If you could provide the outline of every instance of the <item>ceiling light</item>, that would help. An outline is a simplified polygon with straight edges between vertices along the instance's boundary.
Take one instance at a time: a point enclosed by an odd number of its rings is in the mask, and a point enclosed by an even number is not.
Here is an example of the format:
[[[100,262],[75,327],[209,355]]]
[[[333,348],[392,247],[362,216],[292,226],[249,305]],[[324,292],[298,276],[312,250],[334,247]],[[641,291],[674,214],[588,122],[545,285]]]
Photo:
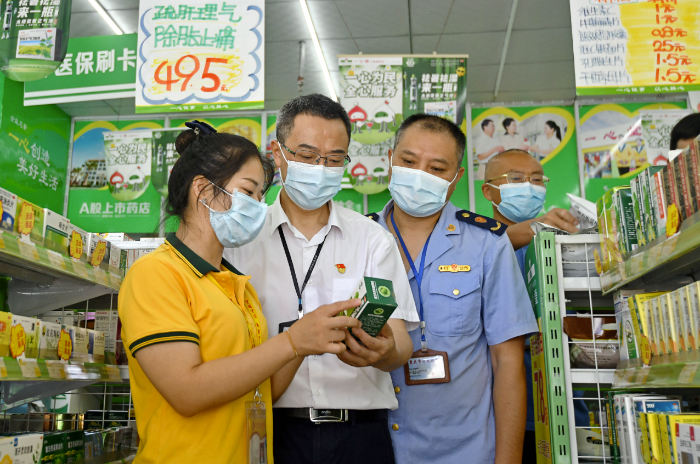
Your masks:
[[[337,101],[337,95],[321,48],[308,8],[306,0],[299,0],[314,46],[316,50],[317,57],[321,65],[329,91],[332,98]]]
[[[93,7],[117,35],[123,35],[123,32],[113,20],[100,4],[97,0],[88,0]]]

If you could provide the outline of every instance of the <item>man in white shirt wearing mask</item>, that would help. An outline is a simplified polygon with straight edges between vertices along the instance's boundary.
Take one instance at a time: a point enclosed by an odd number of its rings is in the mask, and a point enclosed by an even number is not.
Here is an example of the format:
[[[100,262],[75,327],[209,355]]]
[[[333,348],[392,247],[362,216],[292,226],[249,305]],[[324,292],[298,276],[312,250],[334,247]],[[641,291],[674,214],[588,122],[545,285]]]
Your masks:
[[[268,209],[265,225],[256,239],[248,245],[225,251],[226,259],[251,278],[259,297],[272,336],[278,334],[308,312],[324,304],[348,299],[365,276],[391,280],[398,306],[376,339],[361,330],[352,331],[364,344],[359,344],[347,333],[345,342],[349,348],[343,355],[311,356],[297,362],[301,364],[291,385],[274,406],[273,440],[274,458],[277,464],[329,462],[355,464],[394,464],[394,455],[387,425],[388,411],[399,407],[389,372],[404,366],[414,350],[408,331],[418,327],[418,316],[399,251],[391,234],[370,219],[335,204],[331,200],[340,189],[345,167],[349,161],[350,122],[346,112],[340,104],[322,95],[315,94],[295,98],[280,108],[277,119],[277,140],[272,142],[273,156],[280,171],[283,187],[274,203]]]
[[[505,149],[501,144],[499,138],[494,138],[495,130],[495,125],[493,121],[489,119],[484,119],[481,124],[483,135],[478,138],[476,144],[476,154],[479,164],[479,166],[476,177],[477,180],[483,180],[484,178],[486,164],[492,157],[505,150]]]

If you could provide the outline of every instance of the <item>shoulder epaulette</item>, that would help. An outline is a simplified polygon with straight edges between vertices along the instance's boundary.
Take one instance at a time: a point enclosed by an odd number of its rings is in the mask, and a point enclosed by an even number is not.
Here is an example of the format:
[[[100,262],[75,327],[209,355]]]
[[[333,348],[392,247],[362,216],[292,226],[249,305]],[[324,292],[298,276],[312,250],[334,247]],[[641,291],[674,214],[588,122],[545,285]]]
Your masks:
[[[376,222],[378,222],[379,218],[379,215],[376,213],[372,213],[365,215],[365,216],[371,219]]]
[[[488,217],[479,215],[466,210],[461,210],[456,213],[456,218],[460,221],[489,230],[500,237],[506,230],[507,226],[496,220]]]

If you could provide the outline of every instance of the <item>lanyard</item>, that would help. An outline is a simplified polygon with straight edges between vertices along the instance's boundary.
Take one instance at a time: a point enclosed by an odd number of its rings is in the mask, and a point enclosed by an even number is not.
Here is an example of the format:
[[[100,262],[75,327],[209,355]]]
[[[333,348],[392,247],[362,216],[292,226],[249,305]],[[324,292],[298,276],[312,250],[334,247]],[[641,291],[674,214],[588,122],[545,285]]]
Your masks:
[[[299,320],[303,315],[302,298],[302,294],[308,282],[319,256],[326,239],[327,235],[322,242],[318,246],[314,256],[307,272],[303,283],[301,289],[299,288],[293,263],[288,248],[284,233],[282,229],[282,224],[278,228],[279,233],[285,253],[287,259],[293,282],[298,299],[298,314]]]
[[[420,308],[419,312],[421,332],[421,346],[423,351],[427,351],[427,343],[425,335],[425,325],[423,309],[423,304],[421,286],[423,275],[427,249],[431,237],[429,236],[423,248],[419,271],[416,270],[413,261],[403,240],[400,232],[394,220],[393,208],[391,212],[391,222],[402,247],[407,260],[408,261],[413,272],[418,285],[419,306]]]
[[[255,309],[249,302],[247,298],[244,298],[244,304],[248,307],[248,311],[232,298],[223,288],[216,279],[215,279],[209,274],[207,274],[207,278],[215,284],[241,311],[245,319],[251,343],[253,348],[262,344],[262,333],[260,319]],[[248,313],[253,321],[252,325],[247,315]]]

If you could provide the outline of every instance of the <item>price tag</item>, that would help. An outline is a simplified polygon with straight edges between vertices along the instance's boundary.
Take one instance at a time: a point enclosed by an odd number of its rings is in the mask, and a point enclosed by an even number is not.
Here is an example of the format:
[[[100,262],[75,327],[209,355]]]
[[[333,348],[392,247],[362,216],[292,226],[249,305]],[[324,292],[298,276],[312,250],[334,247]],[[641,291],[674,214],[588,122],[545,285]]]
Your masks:
[[[70,240],[69,254],[72,258],[76,259],[80,259],[83,253],[83,243],[81,234],[74,230],[71,235]]]
[[[673,236],[678,230],[680,223],[680,218],[679,214],[678,209],[675,203],[668,206],[667,213],[666,232],[666,236],[669,237]]]
[[[33,243],[26,243],[19,240],[19,247],[20,253],[24,258],[35,261],[39,261],[39,257],[36,245]]]
[[[678,384],[689,384],[693,382],[694,377],[697,370],[700,365],[697,361],[693,363],[688,363],[682,368],[680,373],[678,377]]]
[[[64,258],[61,254],[51,250],[46,250],[48,255],[49,261],[52,267],[61,269],[65,270],[66,266]]]
[[[622,386],[621,384],[623,380],[624,375],[624,371],[620,369],[616,370],[615,370],[614,374],[613,383],[614,386]]]
[[[642,273],[643,269],[644,253],[640,253],[631,257],[631,272],[633,275],[640,274]]]
[[[662,254],[663,257],[668,257],[674,252],[678,242],[680,235],[678,234],[667,239],[664,243]]]
[[[648,338],[644,335],[641,336],[640,345],[641,357],[645,366],[649,366],[650,364],[652,355],[651,350],[651,345]]]
[[[92,254],[91,260],[90,262],[93,267],[98,267],[103,260],[106,253],[106,242],[101,241],[97,243]]]
[[[74,260],[73,263],[73,268],[75,273],[81,277],[88,279],[89,277],[85,265],[86,264],[79,261]]]
[[[122,382],[123,379],[121,377],[120,371],[118,366],[112,365],[106,365],[105,367],[109,377],[109,381]]]
[[[13,358],[16,358],[20,356],[25,352],[26,344],[26,333],[22,325],[18,323],[18,325],[12,327],[11,332],[10,353]]]
[[[106,286],[109,285],[107,278],[106,271],[103,270],[98,268],[94,268],[93,270],[95,277],[96,281],[102,285]]]
[[[45,361],[49,374],[50,378],[55,379],[65,379],[66,377],[65,369],[66,363],[62,361],[47,360]]]
[[[34,226],[35,219],[34,214],[34,209],[30,203],[24,202],[21,207],[17,225],[20,233],[24,235],[30,234]]]
[[[4,360],[4,358],[0,357],[0,377],[4,378],[8,376],[8,374],[6,366]]]
[[[37,378],[41,377],[41,372],[36,359],[18,359],[18,361],[22,374],[24,378]]]
[[[647,267],[653,267],[657,265],[660,260],[663,246],[657,245],[648,250],[646,254],[648,255],[647,262]]]
[[[65,329],[61,329],[60,335],[57,348],[59,358],[66,361],[71,357],[73,347],[72,346],[72,341],[69,334]]]
[[[635,381],[635,385],[643,385],[645,384],[651,368],[650,366],[646,366],[641,368],[638,370]]]
[[[626,385],[628,385],[632,382],[636,372],[636,368],[629,368],[624,370],[624,374],[623,381]]]

